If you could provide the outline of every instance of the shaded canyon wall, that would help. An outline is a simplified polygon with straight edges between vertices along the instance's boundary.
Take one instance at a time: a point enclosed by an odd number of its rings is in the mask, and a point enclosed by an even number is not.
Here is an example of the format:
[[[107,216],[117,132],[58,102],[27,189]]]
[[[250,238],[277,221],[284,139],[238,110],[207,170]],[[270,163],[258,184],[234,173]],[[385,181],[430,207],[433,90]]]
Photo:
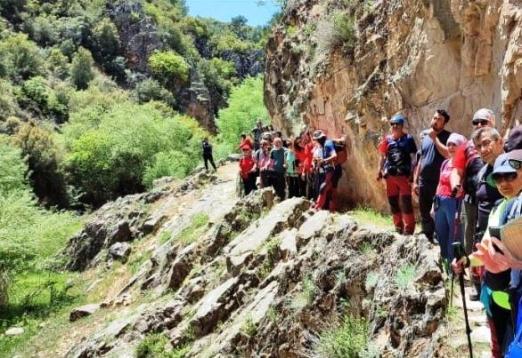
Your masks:
[[[296,134],[306,126],[323,129],[331,136],[346,136],[350,149],[350,155],[341,184],[345,204],[363,203],[379,208],[385,208],[384,188],[375,181],[377,161],[376,145],[379,139],[389,128],[384,118],[400,110],[409,116],[408,131],[416,137],[427,126],[435,108],[447,108],[451,115],[450,129],[467,135],[471,133],[471,118],[474,111],[482,107],[492,108],[497,116],[497,126],[504,131],[516,123],[522,113],[521,97],[522,79],[522,1],[510,0],[383,0],[379,1],[357,0],[347,1],[296,0],[288,2],[282,21],[274,30],[268,42],[265,76],[265,100],[274,124],[289,134]]]

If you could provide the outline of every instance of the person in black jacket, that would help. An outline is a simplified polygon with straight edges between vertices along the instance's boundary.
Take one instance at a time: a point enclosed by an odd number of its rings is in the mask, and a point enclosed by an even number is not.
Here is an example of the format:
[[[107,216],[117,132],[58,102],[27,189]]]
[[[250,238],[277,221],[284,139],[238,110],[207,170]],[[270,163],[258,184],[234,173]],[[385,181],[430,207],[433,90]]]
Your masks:
[[[208,141],[208,138],[204,138],[202,142],[202,148],[203,158],[206,170],[208,171],[208,162],[210,162],[210,163],[214,169],[215,170],[216,170],[216,166],[213,159],[212,146]]]

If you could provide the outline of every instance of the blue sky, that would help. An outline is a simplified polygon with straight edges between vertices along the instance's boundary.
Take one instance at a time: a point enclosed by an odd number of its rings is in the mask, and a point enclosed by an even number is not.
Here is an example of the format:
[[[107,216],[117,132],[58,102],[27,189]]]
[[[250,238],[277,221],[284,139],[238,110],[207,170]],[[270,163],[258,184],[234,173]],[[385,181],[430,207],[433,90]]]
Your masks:
[[[252,26],[265,25],[271,19],[272,15],[279,10],[279,6],[272,0],[267,0],[265,5],[261,6],[257,5],[258,0],[186,0],[185,2],[189,9],[189,14],[193,16],[210,17],[214,18],[218,20],[228,22],[232,18],[236,16],[241,15],[248,19],[248,24]]]

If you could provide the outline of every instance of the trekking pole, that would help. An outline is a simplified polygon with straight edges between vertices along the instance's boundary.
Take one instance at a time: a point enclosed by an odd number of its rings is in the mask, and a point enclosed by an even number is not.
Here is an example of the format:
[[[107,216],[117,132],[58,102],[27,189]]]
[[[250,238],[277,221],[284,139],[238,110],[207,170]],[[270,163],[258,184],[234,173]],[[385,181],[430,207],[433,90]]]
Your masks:
[[[460,219],[461,201],[457,199],[457,204],[455,216],[454,221],[454,227],[453,238],[454,240],[459,237],[460,223]],[[450,288],[450,300],[449,304],[451,308],[453,306],[454,284],[455,275],[451,267],[451,261],[448,266],[448,270],[451,270],[451,274],[450,277],[451,281]],[[455,247],[454,243],[451,244]],[[456,196],[456,191],[455,194]],[[453,197],[453,192],[452,195]]]
[[[466,328],[466,332],[468,343],[469,354],[470,358],[473,358],[473,353],[471,339],[471,330],[468,317],[467,310],[464,281],[464,276],[463,272],[459,274],[459,282],[462,299],[464,314]],[[457,241],[452,244],[457,261],[465,255],[464,250],[462,246],[462,243]]]

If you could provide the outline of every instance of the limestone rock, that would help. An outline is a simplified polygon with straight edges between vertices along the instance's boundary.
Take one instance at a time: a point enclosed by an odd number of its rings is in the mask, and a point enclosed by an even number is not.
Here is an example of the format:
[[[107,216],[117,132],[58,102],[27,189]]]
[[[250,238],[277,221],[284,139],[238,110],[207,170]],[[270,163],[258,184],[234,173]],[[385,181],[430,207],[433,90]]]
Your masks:
[[[8,336],[15,336],[22,335],[24,332],[24,328],[20,327],[11,327],[5,331],[5,335]]]
[[[100,307],[100,305],[98,304],[90,304],[76,308],[72,310],[69,316],[69,321],[73,322],[81,318],[91,315],[97,311]]]
[[[114,260],[120,261],[125,263],[127,260],[132,250],[130,244],[126,242],[116,242],[116,243],[111,246],[110,246],[108,254],[109,254],[111,259]]]

